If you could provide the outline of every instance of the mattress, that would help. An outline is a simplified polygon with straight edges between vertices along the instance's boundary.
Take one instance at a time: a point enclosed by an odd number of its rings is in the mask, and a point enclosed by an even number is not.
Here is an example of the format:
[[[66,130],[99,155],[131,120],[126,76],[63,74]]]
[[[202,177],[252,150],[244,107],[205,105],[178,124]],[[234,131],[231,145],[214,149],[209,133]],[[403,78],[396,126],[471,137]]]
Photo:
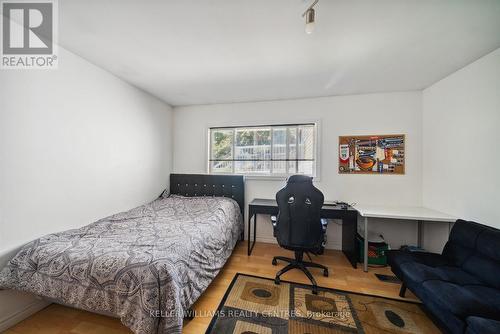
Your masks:
[[[105,218],[81,228],[48,235],[26,244],[0,273],[0,288],[29,292],[68,305],[98,313],[110,314],[120,318],[122,323],[137,334],[162,333],[181,333],[184,314],[208,286],[228,259],[243,229],[243,222],[239,206],[233,199],[218,197],[193,197],[171,196],[166,198],[161,198],[137,208]]]

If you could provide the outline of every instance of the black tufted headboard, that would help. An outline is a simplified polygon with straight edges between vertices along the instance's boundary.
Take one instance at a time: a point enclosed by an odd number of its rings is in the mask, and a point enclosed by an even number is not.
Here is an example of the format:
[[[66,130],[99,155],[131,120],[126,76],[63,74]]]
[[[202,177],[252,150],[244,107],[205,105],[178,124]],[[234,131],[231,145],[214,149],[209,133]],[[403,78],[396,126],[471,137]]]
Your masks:
[[[211,196],[232,198],[239,204],[242,215],[244,213],[244,195],[245,191],[244,186],[244,177],[241,175],[219,175],[197,174],[170,174],[170,194],[174,194],[191,197],[194,196]]]

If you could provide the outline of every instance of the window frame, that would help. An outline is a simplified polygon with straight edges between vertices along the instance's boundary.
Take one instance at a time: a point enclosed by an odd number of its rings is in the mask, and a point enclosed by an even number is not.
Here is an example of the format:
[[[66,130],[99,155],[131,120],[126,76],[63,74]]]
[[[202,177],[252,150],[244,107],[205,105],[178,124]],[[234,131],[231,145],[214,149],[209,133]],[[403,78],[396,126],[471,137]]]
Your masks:
[[[211,171],[212,145],[211,131],[215,129],[222,129],[235,130],[241,128],[287,127],[287,128],[295,126],[312,125],[314,130],[314,146],[313,153],[314,161],[313,174],[311,175],[316,181],[320,181],[320,159],[321,143],[320,138],[321,124],[319,120],[309,121],[311,120],[305,120],[303,121],[286,123],[280,122],[261,123],[248,123],[244,125],[224,124],[219,124],[207,127],[206,146],[205,156],[206,160],[206,170],[208,174],[215,175],[235,175],[233,163],[233,172],[221,173],[215,173]],[[241,173],[248,179],[279,180],[284,180],[289,176],[295,174],[263,174],[259,173],[255,174],[251,173]],[[271,139],[273,136],[271,128]],[[272,151],[272,140],[271,142],[271,153]],[[233,150],[235,144],[233,141]],[[289,153],[287,148],[287,157]]]

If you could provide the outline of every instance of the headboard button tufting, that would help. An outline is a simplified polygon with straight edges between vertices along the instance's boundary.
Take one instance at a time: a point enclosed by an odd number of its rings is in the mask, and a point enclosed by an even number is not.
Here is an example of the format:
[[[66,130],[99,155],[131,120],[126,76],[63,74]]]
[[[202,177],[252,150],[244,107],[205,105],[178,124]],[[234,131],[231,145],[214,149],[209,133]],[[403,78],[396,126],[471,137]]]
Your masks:
[[[171,174],[170,176],[171,186],[170,193],[191,197],[189,196],[220,197],[231,198],[237,201],[242,212],[244,212],[244,180],[242,176],[231,176],[209,175],[183,174]]]

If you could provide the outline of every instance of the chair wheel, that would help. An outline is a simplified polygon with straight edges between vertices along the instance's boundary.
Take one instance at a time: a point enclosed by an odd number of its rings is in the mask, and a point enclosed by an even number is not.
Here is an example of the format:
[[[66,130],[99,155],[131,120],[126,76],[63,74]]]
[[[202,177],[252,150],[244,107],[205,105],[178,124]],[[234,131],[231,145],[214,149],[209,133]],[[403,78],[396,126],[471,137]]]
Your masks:
[[[275,284],[278,285],[280,284],[280,278],[278,277],[277,276],[274,280]]]
[[[329,275],[329,274],[328,270],[324,270],[323,275],[323,276],[328,277]]]
[[[272,264],[274,266],[278,265],[277,264],[277,260],[274,258],[273,257]]]

